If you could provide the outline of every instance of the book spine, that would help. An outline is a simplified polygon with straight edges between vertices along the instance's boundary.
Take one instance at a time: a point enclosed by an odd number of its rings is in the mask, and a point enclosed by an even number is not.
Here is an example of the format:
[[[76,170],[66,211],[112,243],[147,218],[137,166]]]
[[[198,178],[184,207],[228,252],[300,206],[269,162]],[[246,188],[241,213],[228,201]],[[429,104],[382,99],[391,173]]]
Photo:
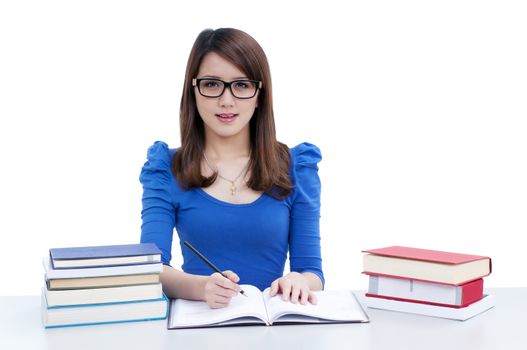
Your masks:
[[[484,283],[482,278],[471,282],[461,286],[463,290],[462,299],[462,305],[466,306],[471,304],[479,300],[483,297],[483,285]]]

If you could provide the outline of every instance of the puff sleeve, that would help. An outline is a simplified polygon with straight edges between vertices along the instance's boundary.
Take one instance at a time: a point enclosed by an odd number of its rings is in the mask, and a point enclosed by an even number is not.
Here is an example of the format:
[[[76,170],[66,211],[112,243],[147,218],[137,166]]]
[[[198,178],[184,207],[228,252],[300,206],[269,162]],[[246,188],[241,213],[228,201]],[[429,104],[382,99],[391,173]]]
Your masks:
[[[165,264],[169,264],[171,257],[171,250],[173,233],[176,222],[176,207],[173,200],[173,188],[174,179],[170,168],[171,160],[170,152],[166,143],[157,140],[147,151],[147,160],[142,168],[139,179],[143,187],[141,219],[142,217],[141,234],[141,243],[155,243],[162,252],[161,260]]]
[[[322,263],[320,241],[320,203],[321,185],[318,173],[318,163],[322,158],[321,153],[318,147],[312,144],[307,143],[303,143],[291,149],[291,158],[292,160],[291,171],[294,188],[289,198],[291,207],[290,215],[289,238],[289,249],[290,271],[301,272],[311,272],[319,276],[323,285],[325,281],[322,270]]]

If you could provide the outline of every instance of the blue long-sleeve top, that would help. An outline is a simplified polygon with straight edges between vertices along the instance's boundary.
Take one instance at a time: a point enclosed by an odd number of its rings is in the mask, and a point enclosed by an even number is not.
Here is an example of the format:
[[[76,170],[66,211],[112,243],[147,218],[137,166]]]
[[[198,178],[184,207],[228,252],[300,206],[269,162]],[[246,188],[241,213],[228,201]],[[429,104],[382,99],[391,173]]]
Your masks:
[[[273,281],[283,275],[285,263],[289,252],[290,271],[316,273],[324,285],[320,244],[320,183],[317,164],[321,159],[321,152],[315,145],[304,143],[290,149],[291,159],[290,174],[294,187],[290,195],[285,200],[278,200],[264,193],[251,204],[232,204],[217,199],[200,188],[192,188],[186,191],[180,187],[171,168],[171,160],[176,150],[168,148],[166,143],[157,140],[148,150],[147,159],[139,177],[143,187],[141,241],[154,243],[162,250],[162,263],[169,264],[171,260],[171,251],[174,227],[178,233],[183,259],[182,270],[190,274],[209,275],[214,272],[182,243],[188,241],[221,270],[233,270],[240,278],[239,284],[251,284],[262,290],[270,286]]]

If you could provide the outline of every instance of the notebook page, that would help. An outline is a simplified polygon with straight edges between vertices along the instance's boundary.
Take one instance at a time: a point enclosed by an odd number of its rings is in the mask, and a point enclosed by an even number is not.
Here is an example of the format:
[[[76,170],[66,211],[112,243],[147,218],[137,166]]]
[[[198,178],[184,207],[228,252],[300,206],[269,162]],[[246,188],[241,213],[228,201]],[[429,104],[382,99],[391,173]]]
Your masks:
[[[224,322],[240,318],[242,318],[239,323],[248,323],[247,316],[256,317],[266,323],[267,316],[265,308],[262,302],[261,292],[256,287],[248,285],[240,285],[248,297],[239,294],[233,298],[227,307],[216,309],[211,309],[205,301],[195,301],[180,299],[172,299],[170,306],[170,317],[168,323],[168,328],[196,327],[217,325]],[[228,322],[228,324],[238,323],[237,321],[234,322]]]
[[[319,291],[315,292],[318,301],[316,305],[309,303],[306,305],[294,304],[289,301],[283,301],[281,294],[270,298],[268,288],[263,293],[269,317],[271,323],[276,321],[299,322],[306,322],[309,320],[304,317],[292,317],[295,316],[307,316],[313,318],[310,322],[325,322],[329,321],[342,322],[363,322],[368,321],[368,318],[352,292],[348,290],[332,291]]]

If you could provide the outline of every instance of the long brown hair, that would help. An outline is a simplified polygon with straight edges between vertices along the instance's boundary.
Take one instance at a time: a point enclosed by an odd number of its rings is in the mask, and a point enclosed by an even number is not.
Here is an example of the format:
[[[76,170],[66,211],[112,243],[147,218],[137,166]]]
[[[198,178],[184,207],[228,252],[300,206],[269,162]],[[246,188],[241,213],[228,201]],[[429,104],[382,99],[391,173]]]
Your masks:
[[[262,191],[278,199],[286,198],[291,193],[292,185],[288,174],[290,162],[290,155],[289,148],[284,144],[277,141],[274,118],[272,99],[272,87],[270,71],[266,56],[262,48],[251,36],[244,32],[233,28],[221,28],[216,30],[206,29],[199,34],[193,46],[188,60],[180,109],[180,122],[181,146],[175,154],[172,161],[173,171],[180,185],[187,190],[194,187],[209,187],[216,179],[217,173],[205,178],[201,173],[201,165],[205,144],[204,124],[197,110],[194,88],[191,83],[192,79],[197,77],[200,65],[205,55],[214,52],[233,64],[251,79],[263,81],[263,85],[258,94],[258,105],[250,121],[250,144],[251,150],[249,164],[251,174],[247,186],[256,191]]]

